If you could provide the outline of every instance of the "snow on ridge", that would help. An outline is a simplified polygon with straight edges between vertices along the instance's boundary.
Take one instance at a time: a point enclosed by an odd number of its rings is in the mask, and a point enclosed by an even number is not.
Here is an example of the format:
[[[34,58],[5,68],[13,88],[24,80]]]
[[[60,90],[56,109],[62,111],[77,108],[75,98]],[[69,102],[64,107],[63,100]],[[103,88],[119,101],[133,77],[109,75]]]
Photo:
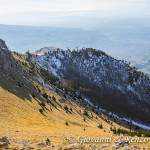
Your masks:
[[[84,100],[90,104],[90,105],[94,106],[94,104],[88,99],[84,97]]]
[[[61,63],[59,59],[58,60],[55,56],[53,57],[52,58],[52,59],[59,70],[60,66],[61,68]]]
[[[34,77],[35,81],[36,80],[41,84],[52,90],[54,90],[54,88],[48,84],[44,83],[44,81],[41,81],[41,79],[35,76]]]
[[[128,122],[132,122],[132,124],[133,124],[140,127],[141,128],[145,129],[150,130],[150,126],[145,125],[134,121],[130,119],[125,118],[121,118],[117,115],[110,112],[109,111],[109,115],[112,115],[117,118],[121,120],[124,120]]]
[[[138,96],[139,98],[140,99],[141,99],[140,94],[134,90],[134,88],[130,85],[128,85],[127,88],[127,90],[132,92]]]
[[[84,54],[84,52],[80,51],[80,55],[75,53],[76,54],[69,52],[63,52],[59,51],[61,52],[55,53],[51,52],[47,54],[45,54],[38,58],[34,58],[35,62],[36,62],[42,67],[47,70],[51,72],[56,76],[61,77],[57,74],[57,70],[61,68],[62,69],[66,70],[66,68],[68,67],[61,65],[66,63],[70,68],[71,65],[72,69],[75,65],[77,70],[78,68],[84,77],[85,76],[87,75],[89,79],[93,82],[94,82],[99,86],[101,87],[103,83],[112,89],[114,89],[121,93],[130,94],[134,95],[140,99],[138,100],[146,101],[148,97],[149,96],[145,94],[145,90],[146,92],[148,86],[146,78],[143,78],[137,74],[133,73],[133,72],[132,68],[120,60],[115,60],[112,58],[107,57],[103,55],[101,55],[98,57],[91,52],[89,54],[91,58],[87,59],[85,59]],[[136,122],[132,121],[134,123],[133,124],[137,125],[142,128],[146,129],[150,129],[150,127],[140,124]],[[94,106],[89,99],[85,98],[84,100],[88,102],[90,105]],[[120,118],[124,120],[126,119],[122,118]],[[100,110],[103,111],[103,109]]]
[[[56,56],[43,55],[37,58],[35,57],[32,57],[33,61],[37,63],[38,65],[46,70],[47,70],[53,74],[54,75],[58,77],[59,78],[61,77],[57,74],[57,70],[60,69],[61,65],[62,65],[60,60],[55,57]]]

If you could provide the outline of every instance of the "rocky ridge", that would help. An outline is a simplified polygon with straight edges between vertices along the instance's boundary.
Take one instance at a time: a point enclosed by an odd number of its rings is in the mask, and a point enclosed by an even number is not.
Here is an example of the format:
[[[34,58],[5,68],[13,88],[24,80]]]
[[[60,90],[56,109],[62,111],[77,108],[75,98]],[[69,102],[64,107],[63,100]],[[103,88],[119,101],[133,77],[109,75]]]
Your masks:
[[[130,64],[122,60],[115,59],[101,51],[96,50],[92,49],[84,49],[76,51],[72,51],[68,50],[67,51],[59,50],[52,52],[45,53],[44,55],[38,56],[37,55],[32,57],[33,61],[39,65],[60,78],[64,78],[68,80],[72,80],[76,85],[76,90],[79,91],[86,97],[95,105],[107,110],[110,112],[115,113],[122,117],[126,117],[135,121],[150,124],[149,120],[150,104],[150,79],[148,75],[146,75],[142,72],[138,71],[135,67],[131,67]]]
[[[7,70],[5,71],[12,69],[15,63],[15,61],[11,53],[12,52],[8,50],[8,48],[3,40],[0,39],[0,69]]]

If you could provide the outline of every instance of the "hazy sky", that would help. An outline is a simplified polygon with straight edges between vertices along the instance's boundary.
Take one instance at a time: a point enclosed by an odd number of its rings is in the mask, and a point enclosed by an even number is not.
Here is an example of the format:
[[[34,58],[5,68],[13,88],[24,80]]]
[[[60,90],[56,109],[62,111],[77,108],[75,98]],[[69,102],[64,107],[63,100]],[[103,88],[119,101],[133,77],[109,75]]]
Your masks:
[[[71,27],[92,27],[101,23],[123,18],[150,18],[150,0],[0,0],[0,24],[5,24],[28,25],[44,26]]]

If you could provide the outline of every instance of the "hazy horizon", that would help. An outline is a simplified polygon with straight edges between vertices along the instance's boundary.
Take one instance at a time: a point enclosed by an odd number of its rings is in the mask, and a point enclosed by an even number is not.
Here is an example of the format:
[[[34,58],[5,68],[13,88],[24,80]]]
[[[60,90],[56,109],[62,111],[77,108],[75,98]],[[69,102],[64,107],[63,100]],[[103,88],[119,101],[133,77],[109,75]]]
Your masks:
[[[115,0],[77,0],[75,1],[63,0],[14,0],[0,0],[0,24],[17,25],[40,26],[58,27],[75,28],[81,28],[86,29],[98,27],[99,25],[107,23],[118,20],[131,19],[142,19],[141,22],[142,23],[144,19],[146,21],[150,19],[150,1],[146,0],[121,0],[123,1]],[[150,22],[148,21],[149,26],[150,26]]]
[[[148,0],[78,0],[74,1],[66,0],[5,0],[0,0],[0,38],[4,39],[11,50],[17,51],[22,53],[28,50],[32,51],[38,50],[43,47],[50,46],[58,47],[64,49],[68,48],[72,49],[79,45],[80,48],[85,47],[90,47],[103,50],[110,55],[117,58],[126,60],[131,62],[139,68],[147,68],[142,71],[150,73],[150,40],[150,1]]]

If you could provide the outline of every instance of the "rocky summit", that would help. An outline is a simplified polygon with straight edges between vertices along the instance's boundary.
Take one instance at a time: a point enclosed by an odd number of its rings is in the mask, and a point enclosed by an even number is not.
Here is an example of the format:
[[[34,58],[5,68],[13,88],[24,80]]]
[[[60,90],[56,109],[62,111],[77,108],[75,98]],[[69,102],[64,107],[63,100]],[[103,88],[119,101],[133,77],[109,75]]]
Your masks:
[[[12,69],[13,65],[14,65],[15,61],[11,53],[11,51],[9,51],[4,41],[0,39],[0,69],[7,70]]]

